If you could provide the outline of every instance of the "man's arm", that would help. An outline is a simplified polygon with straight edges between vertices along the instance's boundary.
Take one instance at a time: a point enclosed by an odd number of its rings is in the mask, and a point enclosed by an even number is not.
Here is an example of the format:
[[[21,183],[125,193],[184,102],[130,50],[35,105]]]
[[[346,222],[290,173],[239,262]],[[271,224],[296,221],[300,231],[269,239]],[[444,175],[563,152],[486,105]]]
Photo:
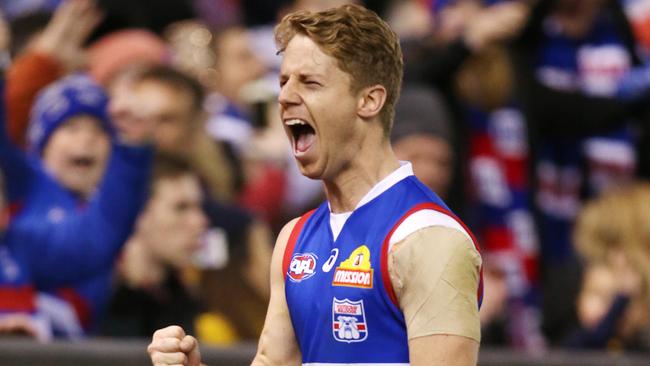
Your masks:
[[[434,226],[419,230],[394,245],[389,256],[389,269],[392,284],[405,317],[409,341],[410,364],[414,366],[427,365],[448,365],[455,366],[476,365],[480,338],[480,325],[478,313],[477,294],[481,261],[480,256],[469,238],[458,230],[439,226]]]
[[[258,345],[257,353],[251,366],[269,366],[274,365],[288,366],[301,364],[301,355],[297,344],[286,301],[284,279],[282,271],[282,263],[285,249],[291,232],[297,221],[295,218],[283,228],[278,237],[272,256],[270,277],[271,285],[271,294],[264,326]]]
[[[75,281],[95,275],[111,268],[116,258],[131,232],[137,217],[146,200],[150,172],[153,159],[153,149],[146,146],[123,146],[115,145],[106,174],[100,188],[86,209],[59,222],[38,222],[34,220],[17,222],[10,234],[16,250],[42,254],[36,256],[27,254],[34,281],[39,287],[49,287],[69,284]]]
[[[83,44],[94,30],[101,20],[102,16],[94,1],[76,0],[63,1],[58,7],[45,28],[29,45],[26,50],[22,51],[7,71],[7,87],[6,102],[8,106],[8,129],[10,137],[17,146],[24,146],[27,128],[29,124],[29,114],[34,101],[39,92],[49,84],[63,76],[66,72],[80,68],[85,62]]]
[[[285,249],[291,232],[297,220],[296,218],[284,226],[277,239],[272,258],[271,267],[271,295],[264,327],[260,339],[256,356],[252,362],[252,366],[289,366],[301,364],[301,356],[296,341],[288,311],[284,290],[284,280],[282,272],[282,261]],[[148,352],[154,366],[178,365],[193,366],[200,366],[200,355],[198,343],[194,337],[187,335],[179,326],[171,326],[154,332],[152,343],[148,347]]]
[[[445,365],[462,366],[477,365],[479,345],[477,341],[462,336],[450,335],[432,335],[409,340],[409,346],[410,366],[431,365]]]
[[[8,134],[7,125],[5,93],[6,82],[3,78],[0,82],[0,173],[3,174],[8,201],[11,203],[19,203],[24,200],[32,185],[36,173],[34,168],[23,151],[11,142]]]

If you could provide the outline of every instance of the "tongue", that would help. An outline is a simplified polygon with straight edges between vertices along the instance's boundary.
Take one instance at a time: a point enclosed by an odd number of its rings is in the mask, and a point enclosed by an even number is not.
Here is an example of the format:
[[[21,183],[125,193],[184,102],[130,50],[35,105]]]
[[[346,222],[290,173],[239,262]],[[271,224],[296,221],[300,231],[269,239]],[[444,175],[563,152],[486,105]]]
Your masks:
[[[299,152],[304,152],[308,150],[312,145],[314,141],[315,137],[315,133],[301,133],[298,137],[297,141],[296,142],[296,150]]]

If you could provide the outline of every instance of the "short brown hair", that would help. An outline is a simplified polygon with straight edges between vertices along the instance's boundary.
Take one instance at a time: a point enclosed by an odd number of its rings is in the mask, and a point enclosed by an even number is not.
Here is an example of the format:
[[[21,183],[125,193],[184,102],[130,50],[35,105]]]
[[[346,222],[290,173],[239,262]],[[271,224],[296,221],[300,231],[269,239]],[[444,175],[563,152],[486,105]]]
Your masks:
[[[352,77],[352,92],[355,93],[366,87],[378,84],[383,85],[387,91],[387,99],[381,114],[385,135],[389,136],[394,114],[394,107],[400,92],[403,69],[402,53],[398,38],[385,21],[372,11],[357,5],[346,5],[319,12],[298,11],[285,16],[275,30],[275,39],[279,52],[284,51],[291,40],[296,34],[305,35],[321,47],[325,53],[337,59],[339,68]]]
[[[142,70],[137,76],[137,80],[141,82],[148,81],[152,81],[161,83],[181,92],[185,93],[191,97],[193,111],[198,112],[202,111],[205,94],[203,87],[194,77],[173,67],[165,65],[155,65]]]
[[[175,179],[187,175],[198,176],[188,159],[180,155],[162,152],[157,152],[154,161],[151,174],[150,185],[150,192],[153,193],[158,182],[165,179]]]

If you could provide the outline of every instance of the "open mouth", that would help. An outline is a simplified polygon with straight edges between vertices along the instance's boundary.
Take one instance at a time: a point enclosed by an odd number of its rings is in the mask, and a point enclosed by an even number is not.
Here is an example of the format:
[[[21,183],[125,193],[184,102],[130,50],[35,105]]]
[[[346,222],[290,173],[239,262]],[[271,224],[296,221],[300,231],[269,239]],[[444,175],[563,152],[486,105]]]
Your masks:
[[[96,162],[96,159],[92,157],[75,157],[70,160],[71,164],[75,167],[82,168],[90,168],[94,166]]]
[[[313,127],[304,121],[297,119],[292,119],[285,122],[286,125],[288,126],[293,138],[294,150],[297,153],[304,153],[308,151],[311,147],[315,141],[316,133]]]

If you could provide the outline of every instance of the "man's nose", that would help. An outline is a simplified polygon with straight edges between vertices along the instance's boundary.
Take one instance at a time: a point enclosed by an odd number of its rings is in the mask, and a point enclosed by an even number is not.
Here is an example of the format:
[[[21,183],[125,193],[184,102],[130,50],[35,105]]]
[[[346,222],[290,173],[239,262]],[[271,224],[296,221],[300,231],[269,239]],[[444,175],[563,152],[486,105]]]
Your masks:
[[[290,78],[281,88],[278,99],[279,104],[284,108],[285,108],[291,105],[299,104],[301,99],[299,95],[296,90],[294,81]]]

